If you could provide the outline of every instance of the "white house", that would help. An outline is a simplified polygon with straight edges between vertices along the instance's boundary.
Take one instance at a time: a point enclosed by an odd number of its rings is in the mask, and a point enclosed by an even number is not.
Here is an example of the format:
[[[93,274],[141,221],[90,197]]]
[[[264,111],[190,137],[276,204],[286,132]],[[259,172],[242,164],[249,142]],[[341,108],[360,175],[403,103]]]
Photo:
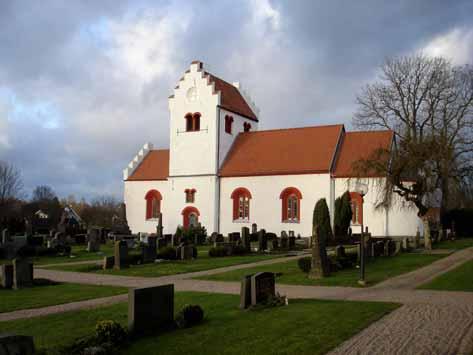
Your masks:
[[[363,200],[355,191],[354,187],[359,178],[353,173],[352,164],[361,158],[366,158],[378,147],[390,148],[393,142],[392,131],[347,132],[342,124],[335,125],[269,130],[258,130],[258,109],[237,83],[231,84],[205,71],[202,61],[193,61],[169,98],[170,120],[170,150],[155,150],[148,142],[139,152],[124,171],[124,196],[129,226],[133,232],[155,232],[160,211],[163,217],[164,233],[173,233],[179,225],[186,227],[200,222],[209,232],[230,233],[255,223],[261,228],[277,233],[290,230],[307,237],[312,232],[312,214],[315,203],[321,198],[326,198],[333,219],[334,200],[347,190],[351,192],[354,215],[352,222],[354,233],[359,232],[362,221],[374,236],[414,236],[419,225],[418,212],[398,199],[388,208],[377,208],[379,182],[383,179],[368,173],[361,178],[368,183],[369,189]]]

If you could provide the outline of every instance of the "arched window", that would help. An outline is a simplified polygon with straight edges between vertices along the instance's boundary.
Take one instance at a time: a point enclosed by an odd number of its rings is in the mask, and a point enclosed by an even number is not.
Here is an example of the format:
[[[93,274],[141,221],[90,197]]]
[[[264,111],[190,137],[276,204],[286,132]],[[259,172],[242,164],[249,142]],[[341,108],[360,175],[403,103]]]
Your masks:
[[[146,203],[146,219],[154,219],[159,218],[159,215],[161,211],[161,203],[162,197],[159,191],[155,190],[149,190],[145,197]]]
[[[280,199],[282,200],[282,222],[295,223],[300,223],[300,201],[302,198],[302,194],[297,188],[293,187],[288,187],[283,190],[280,195]]]
[[[189,228],[190,226],[195,227],[199,226],[198,225],[198,221],[200,214],[196,207],[190,206],[189,206],[185,208],[184,209],[181,214],[183,215],[183,224],[184,228]]]
[[[201,114],[198,112],[194,113],[188,113],[185,115],[186,123],[186,131],[199,131],[200,129],[200,120]]]
[[[251,128],[251,124],[246,122],[243,124],[244,130],[244,132],[249,132]]]
[[[252,197],[250,191],[245,188],[241,187],[234,190],[231,196],[233,200],[233,221],[249,221],[250,205],[250,200]]]
[[[233,120],[234,120],[232,116],[226,115],[225,118],[225,132],[229,134],[232,134],[232,126]]]
[[[194,203],[195,201],[195,194],[196,190],[194,189],[185,189],[185,199],[186,203]]]
[[[350,200],[352,212],[352,224],[357,225],[361,225],[363,221],[363,198],[359,193],[355,192],[350,192]]]

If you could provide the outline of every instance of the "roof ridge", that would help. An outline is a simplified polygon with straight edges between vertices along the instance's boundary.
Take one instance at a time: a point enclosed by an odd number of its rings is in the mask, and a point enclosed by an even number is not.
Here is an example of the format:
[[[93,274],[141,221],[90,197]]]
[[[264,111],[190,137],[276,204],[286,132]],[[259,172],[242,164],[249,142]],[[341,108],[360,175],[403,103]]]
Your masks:
[[[388,132],[392,133],[395,131],[391,129],[384,129],[382,130],[370,130],[352,131],[346,131],[347,134],[358,133],[375,133]]]
[[[342,127],[345,125],[341,124],[331,124],[329,125],[307,126],[301,127],[279,128],[264,130],[251,131],[247,132],[240,132],[240,134],[252,134],[269,132],[280,131],[284,131],[297,130],[315,128],[337,127]]]
[[[161,149],[153,149],[149,151],[168,151],[171,149],[169,148],[165,149],[163,148]]]

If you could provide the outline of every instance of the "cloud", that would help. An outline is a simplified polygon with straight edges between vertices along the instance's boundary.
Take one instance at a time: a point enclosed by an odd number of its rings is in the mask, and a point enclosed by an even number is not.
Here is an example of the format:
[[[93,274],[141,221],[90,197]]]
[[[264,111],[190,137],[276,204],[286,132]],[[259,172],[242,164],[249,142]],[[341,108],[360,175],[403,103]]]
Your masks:
[[[452,61],[453,64],[459,65],[471,63],[473,56],[473,28],[456,28],[448,32],[435,37],[428,42],[420,51],[430,56],[440,56],[448,58]]]
[[[10,160],[22,170],[27,192],[39,184],[50,184],[62,197],[71,194],[88,197],[108,192],[120,197],[122,193],[121,171],[146,140],[158,147],[169,147],[169,118],[167,97],[192,60],[200,58],[211,72],[229,81],[240,81],[261,110],[261,128],[288,127],[342,122],[349,125],[357,91],[386,56],[408,53],[421,48],[431,52],[440,49],[442,53],[455,53],[455,60],[467,60],[471,55],[473,21],[469,15],[473,10],[472,1],[460,1],[452,5],[441,1],[395,2],[381,4],[376,1],[339,3],[335,2],[248,0],[239,2],[210,0],[195,2],[177,0],[155,1],[112,1],[64,3],[60,1],[36,2],[20,0],[12,2],[0,2],[0,49],[0,159]]]

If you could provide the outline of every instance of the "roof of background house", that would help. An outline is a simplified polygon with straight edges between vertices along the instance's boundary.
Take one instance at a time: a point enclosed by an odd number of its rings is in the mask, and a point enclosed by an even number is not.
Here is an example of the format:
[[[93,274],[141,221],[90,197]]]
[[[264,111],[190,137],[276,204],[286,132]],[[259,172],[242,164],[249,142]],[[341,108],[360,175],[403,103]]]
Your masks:
[[[128,181],[158,180],[166,180],[169,175],[169,150],[151,150],[145,157],[139,165],[127,180]]]
[[[251,119],[255,121],[258,121],[257,117],[253,111],[250,107],[245,99],[240,92],[238,88],[231,84],[205,71],[205,75],[208,75],[210,82],[213,82],[215,86],[215,90],[221,92],[221,107],[228,110],[236,113]]]
[[[336,149],[339,138],[343,129],[343,125],[335,125],[259,131],[240,133],[236,138],[226,158],[220,171],[220,176],[244,176],[297,174],[329,172]]]
[[[334,175],[336,177],[353,177],[357,176],[364,177],[373,177],[377,175],[375,172],[361,172],[355,171],[353,164],[361,159],[368,159],[379,148],[390,150],[393,138],[393,131],[385,130],[383,131],[368,131],[348,132],[344,135],[343,140],[336,164]]]

